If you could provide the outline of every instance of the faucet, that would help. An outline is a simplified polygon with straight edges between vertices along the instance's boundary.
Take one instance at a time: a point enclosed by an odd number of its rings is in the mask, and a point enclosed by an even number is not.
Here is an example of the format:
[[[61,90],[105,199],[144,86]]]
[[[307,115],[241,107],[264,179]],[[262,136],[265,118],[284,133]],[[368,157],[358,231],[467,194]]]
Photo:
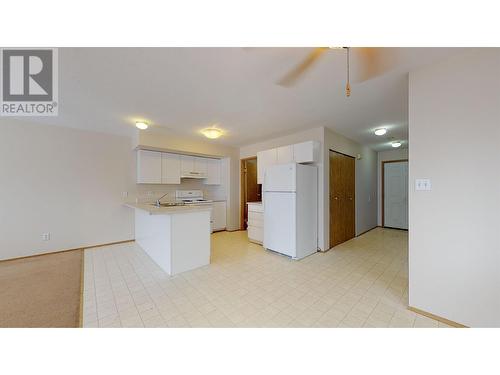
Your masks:
[[[155,205],[156,207],[160,207],[160,200],[169,194],[167,193],[161,196],[161,197],[156,200]]]

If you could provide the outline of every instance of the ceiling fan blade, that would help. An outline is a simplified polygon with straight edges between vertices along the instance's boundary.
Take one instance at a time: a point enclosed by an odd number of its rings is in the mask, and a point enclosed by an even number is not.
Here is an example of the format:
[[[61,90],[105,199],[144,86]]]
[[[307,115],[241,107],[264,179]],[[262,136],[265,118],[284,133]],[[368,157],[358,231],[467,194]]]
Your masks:
[[[392,69],[398,64],[398,56],[392,48],[366,47],[361,48],[351,48],[352,57],[351,62],[353,82],[360,83],[371,79],[383,74]]]
[[[289,87],[293,85],[297,81],[299,77],[303,75],[328,49],[328,47],[318,47],[313,50],[305,59],[277,83],[277,84],[282,86]]]

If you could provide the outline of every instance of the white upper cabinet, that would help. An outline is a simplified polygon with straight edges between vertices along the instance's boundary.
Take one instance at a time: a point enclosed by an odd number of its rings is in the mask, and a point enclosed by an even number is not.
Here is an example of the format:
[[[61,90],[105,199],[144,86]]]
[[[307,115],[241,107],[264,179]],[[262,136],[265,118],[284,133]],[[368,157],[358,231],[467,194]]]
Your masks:
[[[309,141],[301,143],[285,146],[263,151],[257,153],[257,183],[262,184],[263,182],[265,170],[268,166],[275,164],[282,164],[295,162],[296,163],[313,163],[318,161],[318,159],[320,145],[318,141]]]
[[[180,155],[181,169],[181,176],[190,176],[194,170],[194,159],[192,156],[184,155]]]
[[[137,183],[154,184],[162,184],[162,153],[158,152],[143,150],[139,150],[137,153]]]
[[[277,149],[272,149],[264,151],[257,153],[257,184],[263,184],[265,169],[269,166],[277,163]]]
[[[194,157],[194,172],[196,175],[203,176],[207,177],[207,158],[198,157]]]
[[[212,185],[220,185],[221,183],[221,161],[218,159],[206,159],[207,163],[207,177],[205,181],[205,184]]]
[[[176,154],[162,153],[162,170],[161,174],[162,178],[161,179],[163,184],[181,184],[181,165],[180,156]]]
[[[297,163],[309,163],[316,162],[317,157],[316,156],[318,152],[319,147],[319,143],[316,141],[309,141],[300,143],[293,145],[293,149],[294,161]]]
[[[222,184],[222,177],[221,160],[207,157],[202,157],[155,151],[143,150],[137,150],[137,183],[150,184],[180,184],[182,178],[196,178],[202,180],[205,184],[212,185],[218,185]]]
[[[294,147],[291,145],[287,146],[280,147],[276,149],[277,157],[277,163],[279,164],[290,163],[294,162]]]
[[[207,176],[207,158],[190,156],[186,155],[180,155],[181,165],[181,177],[203,178]]]

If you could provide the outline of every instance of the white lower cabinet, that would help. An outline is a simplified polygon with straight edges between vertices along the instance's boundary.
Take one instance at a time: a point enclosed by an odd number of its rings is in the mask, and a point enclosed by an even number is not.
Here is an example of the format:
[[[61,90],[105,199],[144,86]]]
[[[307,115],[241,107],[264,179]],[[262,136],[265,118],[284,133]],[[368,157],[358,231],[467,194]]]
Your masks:
[[[263,243],[264,220],[264,216],[262,203],[258,202],[254,203],[247,203],[248,207],[248,225],[247,229],[248,239],[253,242],[261,244]]]
[[[217,201],[212,203],[212,212],[211,221],[212,231],[216,231],[225,230],[227,225],[226,222],[226,202],[224,201]]]
[[[263,243],[263,228],[261,227],[257,227],[251,226],[249,225],[247,229],[248,237],[250,241],[255,242],[261,244]]]

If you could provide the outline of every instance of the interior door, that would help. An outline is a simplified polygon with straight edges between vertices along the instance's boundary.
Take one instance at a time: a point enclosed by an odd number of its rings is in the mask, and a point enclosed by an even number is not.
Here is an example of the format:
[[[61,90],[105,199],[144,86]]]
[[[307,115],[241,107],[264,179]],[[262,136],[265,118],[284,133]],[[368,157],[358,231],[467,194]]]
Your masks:
[[[384,205],[384,226],[399,229],[408,229],[408,161],[399,161],[397,162],[384,162],[384,179],[383,183],[384,189],[383,193]]]
[[[247,159],[242,161],[242,175],[243,189],[242,194],[243,198],[242,202],[243,222],[243,229],[247,229],[248,217],[248,209],[247,202],[259,202],[262,200],[261,193],[262,185],[257,184],[257,158],[253,158],[251,159]]]
[[[329,170],[330,190],[330,247],[333,247],[355,237],[355,158],[332,151],[330,153],[330,166]]]

